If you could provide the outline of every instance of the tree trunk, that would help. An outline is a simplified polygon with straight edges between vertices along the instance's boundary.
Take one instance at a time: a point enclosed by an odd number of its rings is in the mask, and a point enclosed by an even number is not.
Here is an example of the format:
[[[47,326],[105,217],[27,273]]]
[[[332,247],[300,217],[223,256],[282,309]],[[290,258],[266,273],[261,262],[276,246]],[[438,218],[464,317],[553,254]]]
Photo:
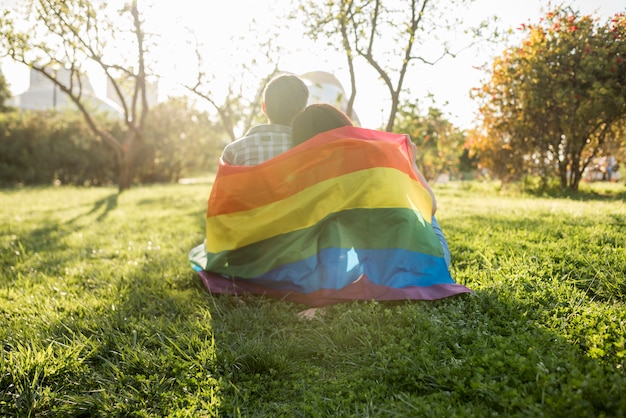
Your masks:
[[[562,190],[566,188],[568,183],[567,174],[567,161],[559,161],[559,166],[558,164],[559,170],[559,176]]]
[[[121,148],[121,153],[118,168],[118,181],[119,193],[120,193],[131,188],[136,170],[137,159],[143,146],[143,136],[134,129],[129,129],[126,133],[126,138],[124,143]]]
[[[130,161],[125,155],[121,161],[119,165],[118,174],[118,192],[121,193],[126,190],[130,189],[134,178],[135,170],[134,162]]]
[[[570,181],[569,187],[572,192],[578,192],[579,188],[580,181],[582,177],[582,172],[579,170],[575,170],[572,174]]]
[[[392,95],[392,100],[390,112],[390,116],[389,116],[387,124],[385,128],[385,131],[390,132],[392,132],[394,127],[397,110],[398,110],[399,94],[394,92]]]
[[[571,191],[576,192],[578,191],[579,184],[582,174],[580,167],[580,155],[575,154],[572,156],[571,169],[569,180],[569,187]]]

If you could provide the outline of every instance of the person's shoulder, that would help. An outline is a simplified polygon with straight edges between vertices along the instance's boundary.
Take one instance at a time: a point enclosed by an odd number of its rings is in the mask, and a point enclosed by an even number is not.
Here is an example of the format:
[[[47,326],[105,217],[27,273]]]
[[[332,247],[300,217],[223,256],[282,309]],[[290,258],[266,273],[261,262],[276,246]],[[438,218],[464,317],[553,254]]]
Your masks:
[[[224,146],[224,153],[235,149],[243,145],[243,144],[245,140],[245,136],[237,139],[229,143]]]
[[[227,150],[235,149],[245,145],[248,141],[256,137],[260,133],[264,132],[266,129],[265,127],[269,125],[257,125],[249,129],[244,135],[233,141],[227,144],[224,149]]]
[[[289,126],[277,124],[264,124],[262,125],[258,125],[252,128],[247,132],[245,136],[248,136],[256,134],[265,133],[284,133],[291,134],[292,130]]]
[[[234,165],[253,165],[257,164],[266,158],[259,160],[260,155],[277,154],[287,149],[291,146],[291,127],[277,124],[264,124],[254,126],[247,131],[245,135],[226,145],[223,150],[222,154],[222,158],[226,163]]]
[[[257,138],[261,135],[266,134],[291,134],[291,127],[283,125],[275,124],[263,124],[254,126],[247,131],[243,136],[227,145],[232,145],[236,147],[238,145]]]
[[[223,149],[221,158],[228,164],[235,164],[239,154],[247,147],[250,138],[247,134],[225,145]]]
[[[269,141],[279,141],[285,139],[290,140],[292,131],[290,127],[276,124],[267,124],[263,125],[258,125],[248,130],[244,136],[231,144],[238,143],[235,147],[255,145],[261,146]]]

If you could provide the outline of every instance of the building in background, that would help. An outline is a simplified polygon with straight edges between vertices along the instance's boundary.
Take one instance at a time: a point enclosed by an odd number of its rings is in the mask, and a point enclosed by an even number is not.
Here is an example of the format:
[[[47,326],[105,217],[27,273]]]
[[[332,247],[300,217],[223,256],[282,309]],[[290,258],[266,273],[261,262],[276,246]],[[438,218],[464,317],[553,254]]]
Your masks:
[[[152,107],[158,103],[159,90],[157,82],[146,82],[147,86],[146,91],[147,100],[149,107]],[[113,82],[107,78],[106,90],[106,94],[107,100],[109,100],[116,104],[121,110],[123,107],[122,103],[117,94],[115,90]],[[117,84],[122,90],[123,95],[127,98],[132,97],[134,85],[130,86],[126,86],[122,83]],[[127,99],[127,104],[131,102]]]
[[[14,96],[5,104],[22,109],[35,110],[62,110],[76,107],[66,94],[61,91],[56,85],[39,72],[31,69],[28,89],[22,93]],[[116,97],[110,83],[107,84],[106,97],[100,97],[95,91],[89,78],[85,77],[82,81],[83,96],[87,98],[86,102],[95,109],[108,113],[115,116],[121,116],[123,112],[120,102]],[[156,83],[149,85],[148,94],[148,101],[150,105],[156,104],[158,96],[158,88]],[[57,71],[56,77],[65,85],[69,85],[70,79],[70,71],[66,69],[62,68]]]

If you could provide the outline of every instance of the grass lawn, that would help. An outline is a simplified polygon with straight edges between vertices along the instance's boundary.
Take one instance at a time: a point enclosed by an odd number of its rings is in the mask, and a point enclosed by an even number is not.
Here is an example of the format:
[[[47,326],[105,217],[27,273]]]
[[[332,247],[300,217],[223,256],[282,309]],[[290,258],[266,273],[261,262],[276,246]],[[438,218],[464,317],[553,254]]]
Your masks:
[[[210,183],[137,187],[118,196],[114,188],[30,188],[0,191],[0,416],[36,417],[61,416],[210,417],[214,416],[271,417],[472,417],[501,416],[562,417],[626,416],[626,188],[623,184],[595,185],[576,199],[531,196],[472,183],[454,183],[434,188],[439,200],[438,218],[451,246],[454,278],[476,292],[435,302],[353,302],[329,307],[312,320],[297,316],[306,306],[258,297],[230,297],[207,294],[187,263],[187,252],[203,240],[205,206]]]

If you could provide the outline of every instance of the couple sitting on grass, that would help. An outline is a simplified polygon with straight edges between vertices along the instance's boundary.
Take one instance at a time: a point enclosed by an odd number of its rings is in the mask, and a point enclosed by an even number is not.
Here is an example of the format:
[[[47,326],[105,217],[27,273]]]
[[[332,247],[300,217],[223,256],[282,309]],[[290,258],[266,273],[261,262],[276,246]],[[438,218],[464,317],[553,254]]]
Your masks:
[[[434,193],[415,164],[416,149],[408,136],[356,127],[343,112],[329,104],[306,105],[309,93],[305,84],[294,75],[283,75],[271,80],[265,89],[262,108],[271,123],[254,127],[242,138],[225,147],[209,199],[204,243],[191,250],[189,260],[209,292],[233,294],[262,294],[315,306],[320,306],[352,300],[433,300],[471,291],[453,280],[449,270],[450,256],[447,242],[435,217],[436,206]]]

